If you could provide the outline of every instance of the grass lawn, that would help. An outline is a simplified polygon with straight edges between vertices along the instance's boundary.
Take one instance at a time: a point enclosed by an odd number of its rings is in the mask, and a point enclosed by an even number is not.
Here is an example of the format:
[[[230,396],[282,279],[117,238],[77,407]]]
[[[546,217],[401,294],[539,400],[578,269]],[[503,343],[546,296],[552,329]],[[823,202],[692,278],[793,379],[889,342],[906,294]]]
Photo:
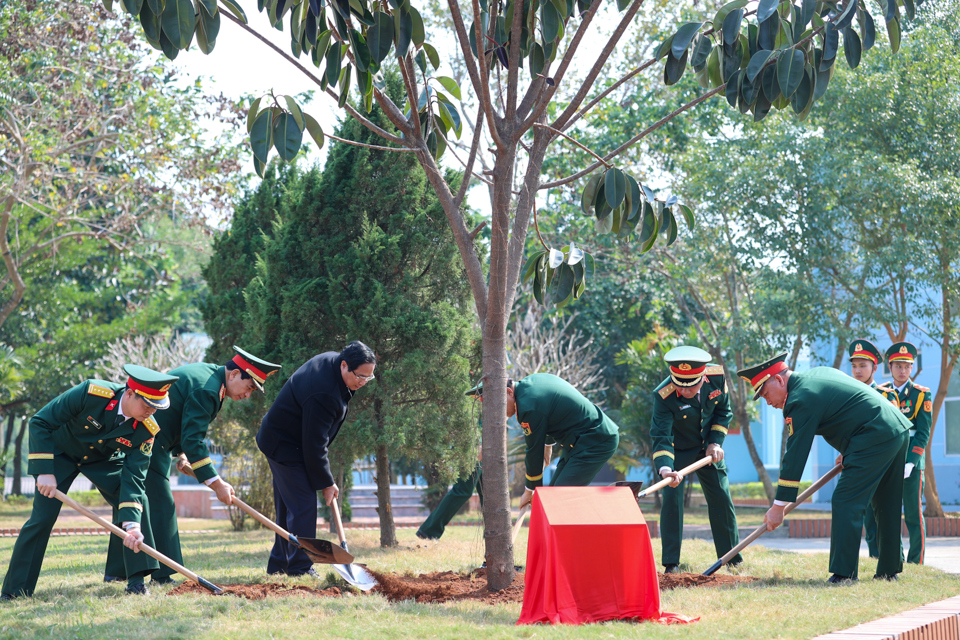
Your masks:
[[[691,588],[662,593],[663,610],[702,618],[693,625],[664,626],[651,623],[609,623],[578,627],[515,626],[520,604],[490,606],[477,603],[418,604],[414,602],[390,604],[380,594],[323,599],[294,597],[249,601],[227,596],[165,596],[170,587],[156,587],[148,597],[123,596],[123,586],[101,583],[106,543],[105,537],[84,536],[51,538],[35,598],[0,604],[0,638],[130,638],[353,638],[365,640],[393,640],[397,638],[675,638],[715,640],[719,638],[808,638],[956,595],[960,590],[960,578],[930,568],[908,565],[899,583],[873,582],[874,562],[861,562],[861,583],[847,587],[828,587],[826,554],[804,555],[748,547],[741,573],[762,579],[756,583],[724,588]],[[437,542],[417,540],[412,530],[399,530],[400,547],[380,550],[378,531],[348,531],[351,552],[378,572],[419,573],[442,570],[469,571],[480,564],[483,550],[482,529],[453,527]],[[225,531],[221,534],[183,533],[185,564],[207,579],[220,584],[268,581],[264,571],[272,536],[264,531],[240,533]],[[694,540],[685,542],[683,571],[704,571],[715,559],[711,543]],[[15,539],[0,538],[0,573],[5,571]],[[518,538],[517,561],[526,557],[526,530]],[[286,583],[316,586],[316,579],[286,579]],[[659,558],[659,540],[653,540],[655,556]]]

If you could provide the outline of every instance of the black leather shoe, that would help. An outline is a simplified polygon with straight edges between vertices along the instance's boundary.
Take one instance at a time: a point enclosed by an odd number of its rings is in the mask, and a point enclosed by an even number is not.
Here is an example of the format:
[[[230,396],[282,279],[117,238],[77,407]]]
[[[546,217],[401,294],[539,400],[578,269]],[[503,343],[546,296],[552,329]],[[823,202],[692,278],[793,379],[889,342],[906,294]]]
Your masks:
[[[312,567],[306,571],[302,573],[296,574],[288,574],[294,577],[304,577],[304,576],[308,577],[319,578],[320,577],[316,570]]]
[[[429,536],[423,534],[418,530],[415,534],[417,538],[425,540],[435,540],[439,538],[437,538]]]
[[[158,585],[171,585],[176,584],[176,581],[169,577],[161,577],[157,578],[151,578],[151,583]]]
[[[0,601],[10,601],[14,600],[16,596],[6,593],[2,593],[4,594],[0,594]]]
[[[894,581],[898,581],[898,574],[876,574],[873,579],[876,580]]]
[[[105,583],[118,582],[125,582],[127,578],[116,576],[109,575],[105,575],[103,580]]]
[[[129,594],[138,595],[143,595],[141,596],[149,595],[149,591],[144,583],[138,583],[136,584],[130,585],[125,589],[125,593]]]
[[[833,574],[827,581],[828,583],[833,584],[851,584],[857,581],[857,578],[842,576],[837,574]]]
[[[678,564],[665,564],[664,567],[664,574],[676,574],[680,573],[679,566]]]

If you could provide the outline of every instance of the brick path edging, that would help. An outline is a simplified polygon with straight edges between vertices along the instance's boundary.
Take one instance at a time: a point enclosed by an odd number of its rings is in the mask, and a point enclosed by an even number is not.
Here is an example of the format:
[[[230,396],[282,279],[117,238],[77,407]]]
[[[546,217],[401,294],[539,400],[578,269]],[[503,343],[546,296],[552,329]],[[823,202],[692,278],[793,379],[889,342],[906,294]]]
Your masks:
[[[960,640],[960,595],[948,599],[932,603],[898,614],[839,631],[819,636],[815,640]]]
[[[812,538],[831,537],[831,520],[826,518],[818,518],[816,519],[788,519],[789,533],[789,538]],[[960,518],[942,517],[924,518],[927,537],[960,537]],[[905,523],[901,523],[901,536],[907,536],[908,534]]]

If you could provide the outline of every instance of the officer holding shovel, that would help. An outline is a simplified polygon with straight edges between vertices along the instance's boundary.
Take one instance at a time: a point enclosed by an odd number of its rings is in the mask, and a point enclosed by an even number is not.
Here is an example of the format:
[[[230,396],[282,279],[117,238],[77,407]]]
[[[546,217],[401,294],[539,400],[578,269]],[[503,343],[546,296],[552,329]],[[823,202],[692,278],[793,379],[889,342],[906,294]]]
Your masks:
[[[176,510],[170,482],[172,455],[178,456],[176,466],[180,472],[194,477],[211,488],[222,503],[230,505],[234,492],[233,487],[221,479],[214,468],[206,442],[209,426],[219,412],[226,397],[235,402],[246,400],[256,389],[263,393],[263,385],[268,377],[280,369],[280,365],[264,361],[235,346],[235,356],[223,366],[204,363],[189,364],[172,370],[170,375],[179,377],[178,383],[170,390],[170,407],[155,418],[162,429],[156,439],[145,486],[150,508],[150,519],[157,551],[183,565]],[[125,579],[121,540],[111,535],[104,580],[108,582]],[[162,564],[151,576],[151,582],[162,584],[171,583],[174,570]]]
[[[709,518],[717,556],[721,557],[739,543],[737,520],[729,490],[729,484],[722,446],[732,417],[722,366],[707,366],[712,357],[704,350],[690,346],[681,346],[670,350],[663,356],[670,369],[670,376],[659,385],[653,394],[654,408],[651,430],[654,466],[663,478],[674,478],[670,485],[663,488],[661,512],[662,561],[665,573],[678,573],[683,533],[683,481],[675,469],[685,467],[707,456],[712,457],[715,463],[696,470],[707,504]],[[739,553],[728,563],[735,567],[743,561]]]
[[[56,490],[66,493],[74,480],[81,473],[91,481],[117,512],[117,521],[127,533],[124,543],[123,557],[128,583],[126,593],[145,595],[144,577],[159,568],[157,560],[140,551],[140,544],[153,545],[144,485],[155,436],[161,431],[152,414],[169,406],[168,391],[178,378],[135,365],[125,365],[123,369],[129,377],[125,384],[94,380],[85,381],[54,399],[33,416],[29,424],[29,473],[38,479],[31,517],[21,530],[13,549],[10,564],[0,592],[0,599],[9,600],[21,596],[33,596],[47,544],[62,505],[54,496]]]

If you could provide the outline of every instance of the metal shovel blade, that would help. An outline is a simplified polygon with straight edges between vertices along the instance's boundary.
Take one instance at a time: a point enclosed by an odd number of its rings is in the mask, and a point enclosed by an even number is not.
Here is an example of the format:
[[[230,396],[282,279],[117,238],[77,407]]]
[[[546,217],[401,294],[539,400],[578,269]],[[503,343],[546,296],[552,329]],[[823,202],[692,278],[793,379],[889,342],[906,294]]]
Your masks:
[[[362,591],[368,591],[378,584],[376,580],[373,576],[363,565],[357,564],[334,564],[333,567],[344,580]]]
[[[328,540],[305,538],[300,537],[295,539],[299,544],[300,548],[307,553],[312,562],[326,564],[348,564],[353,562],[354,558],[349,552]]]

